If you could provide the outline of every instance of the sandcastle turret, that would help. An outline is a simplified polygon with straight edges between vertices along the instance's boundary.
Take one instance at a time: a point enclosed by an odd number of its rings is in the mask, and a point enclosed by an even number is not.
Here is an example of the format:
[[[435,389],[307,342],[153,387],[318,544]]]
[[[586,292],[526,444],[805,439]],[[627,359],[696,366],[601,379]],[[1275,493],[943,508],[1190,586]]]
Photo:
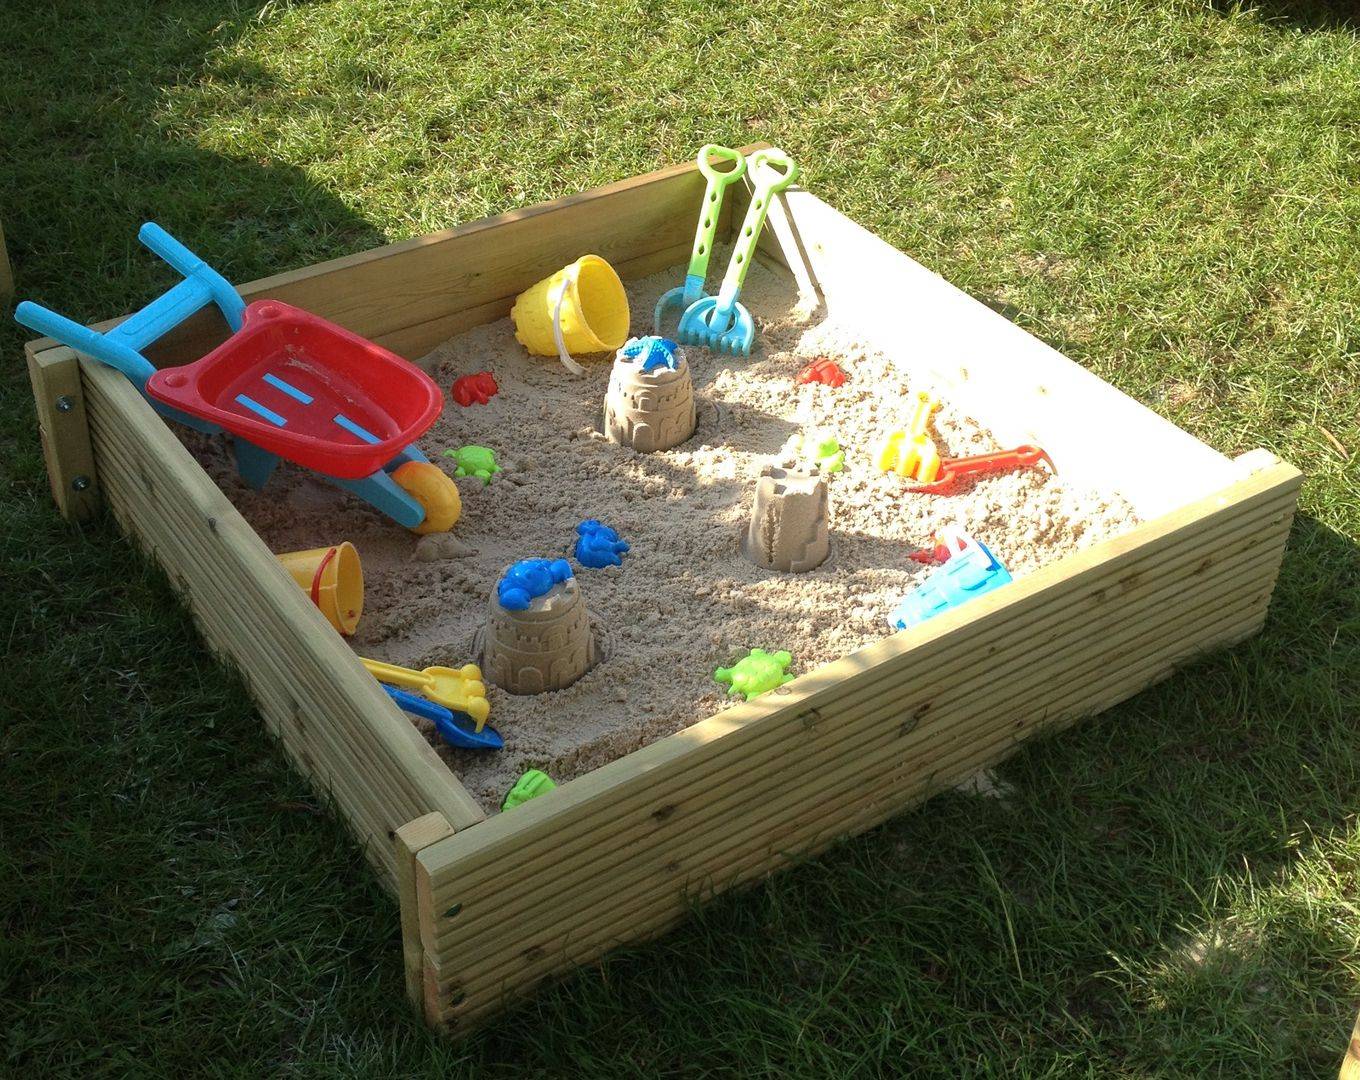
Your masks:
[[[674,341],[654,336],[630,339],[616,355],[605,398],[603,430],[608,440],[644,453],[670,449],[693,436],[697,420],[693,386],[688,364],[683,351]]]
[[[523,695],[561,689],[571,685],[599,661],[599,649],[590,624],[590,617],[571,566],[566,560],[527,559],[509,566],[490,598],[488,620],[480,636],[481,667],[485,678],[509,693]]]
[[[751,561],[762,568],[786,572],[807,572],[819,566],[830,553],[828,488],[824,477],[789,467],[789,463],[764,465],[756,485],[750,522],[742,544],[743,553]]]

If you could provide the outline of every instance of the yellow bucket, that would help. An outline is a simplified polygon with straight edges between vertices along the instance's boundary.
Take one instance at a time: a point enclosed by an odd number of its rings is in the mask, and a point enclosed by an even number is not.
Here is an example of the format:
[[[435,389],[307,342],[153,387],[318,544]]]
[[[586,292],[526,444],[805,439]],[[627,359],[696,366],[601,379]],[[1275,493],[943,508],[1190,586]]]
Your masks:
[[[580,375],[584,369],[571,360],[571,354],[595,353],[616,350],[626,342],[629,332],[629,305],[623,285],[613,268],[602,257],[588,254],[518,295],[511,312],[516,337],[533,355],[558,356],[569,370]]]
[[[364,592],[363,574],[357,550],[347,541],[337,545],[281,554],[276,556],[326,618],[341,634],[350,635],[355,631],[362,611]]]

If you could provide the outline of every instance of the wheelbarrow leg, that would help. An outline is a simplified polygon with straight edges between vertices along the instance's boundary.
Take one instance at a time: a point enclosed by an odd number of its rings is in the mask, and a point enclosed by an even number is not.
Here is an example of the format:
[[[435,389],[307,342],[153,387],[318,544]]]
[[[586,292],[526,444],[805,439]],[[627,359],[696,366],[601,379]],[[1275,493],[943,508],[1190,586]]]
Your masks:
[[[261,490],[271,477],[279,459],[277,455],[238,437],[233,440],[238,475],[253,490]]]
[[[367,477],[356,479],[343,479],[328,477],[335,485],[355,495],[377,509],[402,526],[413,529],[425,519],[425,509],[420,503],[398,485],[386,471],[378,471]]]

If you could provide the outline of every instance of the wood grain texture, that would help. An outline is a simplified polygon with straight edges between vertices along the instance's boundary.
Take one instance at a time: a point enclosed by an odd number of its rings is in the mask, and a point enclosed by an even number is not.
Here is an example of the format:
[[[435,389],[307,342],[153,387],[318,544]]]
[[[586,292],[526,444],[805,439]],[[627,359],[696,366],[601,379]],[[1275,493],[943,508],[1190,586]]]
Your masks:
[[[702,199],[704,181],[692,160],[585,192],[253,281],[237,287],[246,302],[269,297],[305,308],[415,360],[456,332],[508,315],[517,294],[588,251],[602,256],[623,274],[642,275],[684,260],[693,237],[694,215]],[[149,359],[161,366],[194,360],[225,339],[227,329],[217,312],[207,309],[148,350]],[[38,353],[57,344],[46,337],[32,343]],[[94,325],[101,332],[118,324],[125,316]],[[720,227],[726,229],[731,206],[724,208]]]
[[[1124,494],[1146,520],[1184,505],[1226,485],[1234,477],[1231,461],[910,258],[807,191],[795,188],[773,201],[761,246],[762,255],[789,268],[796,278],[818,291],[827,310],[909,371],[931,378],[954,403],[992,430],[1003,445],[1038,444],[1046,449],[1065,478],[1082,487]]]
[[[1023,739],[1106,707],[1166,675],[1201,650],[1238,639],[1260,626],[1282,553],[1300,477],[1280,464],[1246,478],[1207,502],[1087,551],[970,605],[969,617],[944,616],[789,684],[784,700],[743,704],[422,852],[416,863],[433,910],[458,912],[438,922],[429,943],[447,1005],[442,1017],[471,1027],[542,978],[597,956],[611,946],[659,931],[684,916],[692,901],[743,883],[874,823],[1013,751]]]
[[[122,523],[163,566],[190,607],[207,641],[241,670],[266,722],[300,769],[333,798],[390,886],[396,880],[391,836],[400,825],[435,810],[460,829],[483,819],[483,812],[423,738],[391,702],[283,568],[179,442],[122,376],[91,361],[82,363],[93,447],[106,479],[106,499]]]
[[[408,1000],[421,1018],[425,1016],[425,977],[426,959],[421,937],[421,922],[416,884],[415,859],[419,851],[432,844],[453,835],[455,831],[444,816],[436,812],[420,817],[401,826],[396,830],[393,840],[397,895],[399,903],[404,967]]]
[[[61,515],[69,521],[85,520],[94,513],[100,501],[98,476],[90,440],[78,357],[70,349],[60,348],[37,352],[30,345],[25,351],[38,421],[39,434],[53,498]]]

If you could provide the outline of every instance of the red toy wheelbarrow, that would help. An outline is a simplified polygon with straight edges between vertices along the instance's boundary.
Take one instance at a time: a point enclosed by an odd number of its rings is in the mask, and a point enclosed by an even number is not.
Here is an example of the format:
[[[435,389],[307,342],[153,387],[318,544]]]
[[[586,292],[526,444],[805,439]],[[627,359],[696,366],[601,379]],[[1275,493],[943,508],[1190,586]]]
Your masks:
[[[32,303],[19,304],[15,319],[123,372],[163,414],[203,432],[232,434],[239,475],[253,488],[263,488],[281,458],[314,470],[418,534],[448,531],[460,515],[457,485],[416,447],[412,441],[430,427],[443,405],[438,386],[417,367],[371,342],[317,316],[272,299],[245,305],[230,284],[156,224],[146,223],[138,237],[186,279],[105,335]],[[157,371],[142,354],[143,349],[210,302],[217,303],[233,332],[225,342],[193,364]]]

